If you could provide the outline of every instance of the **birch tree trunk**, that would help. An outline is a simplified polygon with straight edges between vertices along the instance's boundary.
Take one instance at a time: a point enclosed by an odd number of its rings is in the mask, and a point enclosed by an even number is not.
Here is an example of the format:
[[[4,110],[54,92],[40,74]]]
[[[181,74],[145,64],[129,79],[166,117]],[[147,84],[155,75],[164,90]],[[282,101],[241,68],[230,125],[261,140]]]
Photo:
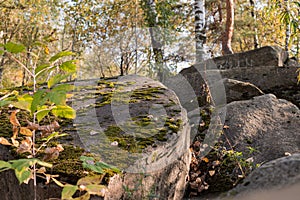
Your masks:
[[[223,36],[222,45],[222,54],[225,55],[229,54],[233,54],[232,47],[231,49],[231,44],[234,28],[234,0],[226,0],[226,14],[227,12],[226,20],[226,26],[225,31]]]
[[[251,15],[254,21],[254,34],[253,38],[254,48],[255,49],[259,48],[258,30],[257,29],[257,19],[255,7],[255,2],[256,4],[255,0],[250,0],[251,10]]]
[[[285,38],[285,50],[289,55],[289,43],[291,35],[290,17],[287,17],[286,23]],[[284,0],[285,6],[285,11],[287,16],[290,16],[291,12],[290,14],[290,7],[289,0]]]
[[[194,4],[194,8],[195,24],[195,31],[196,51],[196,63],[199,63],[205,60],[206,55],[205,46],[204,46],[206,42],[205,25],[206,24],[205,19],[205,0],[195,0]]]

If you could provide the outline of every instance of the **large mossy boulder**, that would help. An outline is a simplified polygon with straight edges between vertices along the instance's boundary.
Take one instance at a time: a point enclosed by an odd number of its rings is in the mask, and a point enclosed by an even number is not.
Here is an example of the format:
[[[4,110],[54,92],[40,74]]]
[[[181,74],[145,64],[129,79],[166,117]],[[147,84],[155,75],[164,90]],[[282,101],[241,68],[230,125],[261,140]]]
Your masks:
[[[87,80],[71,82],[75,87],[73,95],[67,102],[77,111],[77,116],[73,121],[67,120],[59,120],[61,127],[60,131],[70,135],[59,140],[65,149],[60,154],[58,160],[54,160],[54,166],[49,173],[58,174],[61,181],[74,184],[79,178],[91,173],[95,173],[83,168],[79,156],[84,155],[92,155],[101,161],[119,168],[123,172],[116,174],[109,173],[102,179],[107,185],[104,199],[146,199],[150,198],[167,199],[181,199],[184,194],[189,170],[190,158],[189,148],[190,142],[190,130],[185,109],[181,106],[175,93],[160,83],[149,78],[134,75],[107,79]],[[19,185],[12,171],[0,173],[1,184],[6,186],[1,188],[0,195],[6,200],[33,199],[32,181],[29,185]],[[37,199],[60,198],[61,188],[51,185],[45,185],[43,180],[38,179]],[[4,111],[2,125],[7,124],[7,129],[0,131],[1,135],[9,138],[12,133],[8,111]],[[6,160],[15,159],[16,153],[3,146],[1,159]],[[26,126],[26,117],[30,120],[30,116],[23,116],[19,115],[20,121]],[[97,197],[92,199],[102,199]]]
[[[138,199],[147,198],[151,196],[161,199],[180,199],[184,193],[189,167],[189,149],[190,129],[188,123],[186,111],[181,106],[175,93],[160,83],[149,78],[133,75],[106,80],[81,81],[75,83],[77,90],[71,104],[77,111],[77,117],[74,121],[78,141],[86,150],[99,155],[104,162],[114,165],[123,170],[125,174],[111,180],[105,199]]]

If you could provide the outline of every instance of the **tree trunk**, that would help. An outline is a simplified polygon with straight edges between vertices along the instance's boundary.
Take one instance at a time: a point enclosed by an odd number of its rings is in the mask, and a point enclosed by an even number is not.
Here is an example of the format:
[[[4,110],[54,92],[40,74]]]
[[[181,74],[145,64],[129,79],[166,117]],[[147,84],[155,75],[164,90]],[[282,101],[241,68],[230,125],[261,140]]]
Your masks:
[[[285,36],[286,34],[285,41],[285,50],[289,56],[289,41],[291,36],[291,32],[290,21],[286,21],[286,25]],[[285,6],[285,11],[287,15],[290,15],[290,9],[289,0],[284,0]]]
[[[163,46],[162,41],[161,34],[157,25],[157,18],[156,5],[154,0],[147,0],[147,7],[148,11],[147,12],[148,16],[147,17],[149,28],[150,35],[151,39],[151,43],[155,61],[156,66],[157,70],[157,77],[159,81],[164,82],[165,76],[164,71],[163,60]]]
[[[199,63],[205,60],[206,56],[205,46],[204,46],[206,42],[205,25],[205,0],[195,0],[194,4],[195,16],[195,31],[196,49],[196,63]]]
[[[225,55],[229,54],[233,54],[232,47],[231,49],[231,44],[234,28],[234,0],[226,0],[226,14],[227,12],[226,20],[226,26],[225,31],[223,36],[222,45],[222,54]]]
[[[255,7],[255,0],[250,0],[251,10],[251,15],[254,21],[254,29],[255,35],[254,33],[253,39],[254,49],[260,48],[259,47],[258,35],[257,24],[257,19]]]
[[[2,78],[4,67],[5,59],[5,55],[3,54],[1,58],[0,65],[0,88],[2,84],[1,85],[2,79]]]

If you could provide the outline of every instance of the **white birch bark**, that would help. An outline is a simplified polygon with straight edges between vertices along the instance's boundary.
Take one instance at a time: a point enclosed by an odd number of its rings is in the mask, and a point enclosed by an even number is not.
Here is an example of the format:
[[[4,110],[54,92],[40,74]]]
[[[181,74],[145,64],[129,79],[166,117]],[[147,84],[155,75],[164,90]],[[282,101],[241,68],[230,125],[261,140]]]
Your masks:
[[[206,22],[205,21],[205,0],[195,0],[194,5],[195,25],[195,30],[196,50],[196,63],[199,63],[205,60],[206,56],[205,45],[206,41],[205,26]]]

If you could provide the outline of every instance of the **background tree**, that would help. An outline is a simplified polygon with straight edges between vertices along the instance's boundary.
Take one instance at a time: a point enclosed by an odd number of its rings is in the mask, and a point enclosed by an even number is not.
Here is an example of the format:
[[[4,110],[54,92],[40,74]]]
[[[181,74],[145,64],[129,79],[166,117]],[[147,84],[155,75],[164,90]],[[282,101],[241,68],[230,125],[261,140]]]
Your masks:
[[[56,1],[51,2],[44,0],[39,1],[35,0],[23,1],[17,1],[8,0],[0,2],[0,13],[2,22],[0,24],[0,43],[4,45],[10,42],[20,43],[24,44],[28,53],[25,57],[19,57],[20,61],[27,64],[25,65],[30,68],[34,51],[38,49],[38,46],[44,46],[45,52],[38,52],[39,55],[49,53],[51,53],[51,48],[56,48],[55,37],[55,29],[50,18],[55,19],[57,16],[58,11],[56,9]],[[15,62],[14,64],[5,52],[1,55],[0,66],[0,78],[5,86],[9,86],[10,84],[14,84],[14,80],[24,85],[28,79],[27,73],[24,70],[21,74]],[[3,74],[5,70],[7,73]]]
[[[229,54],[233,54],[231,43],[233,35],[234,27],[234,1],[232,0],[226,0],[226,23],[224,35],[222,39],[222,54],[224,55]]]
[[[194,12],[195,20],[195,32],[196,52],[196,63],[199,63],[205,60],[206,58],[205,44],[206,42],[206,29],[205,10],[205,0],[195,0],[194,5],[195,14]]]
[[[256,4],[255,0],[249,0],[250,4],[251,12],[251,16],[253,19],[254,25],[253,23],[254,29],[253,41],[254,49],[260,48],[259,47],[259,41],[258,36],[257,23],[256,8]]]

